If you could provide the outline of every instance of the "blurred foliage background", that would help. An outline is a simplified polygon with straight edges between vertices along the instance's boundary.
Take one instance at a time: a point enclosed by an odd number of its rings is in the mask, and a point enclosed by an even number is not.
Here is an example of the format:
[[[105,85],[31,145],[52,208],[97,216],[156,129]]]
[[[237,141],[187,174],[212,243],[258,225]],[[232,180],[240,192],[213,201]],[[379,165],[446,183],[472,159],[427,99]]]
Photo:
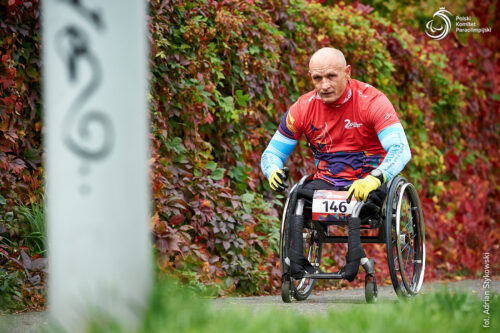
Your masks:
[[[451,32],[443,41],[433,41],[424,33],[425,25],[443,3],[436,1],[319,1],[315,3],[302,0],[212,1],[149,0],[149,25],[151,84],[150,94],[151,134],[151,172],[154,212],[150,224],[154,235],[158,274],[175,275],[181,282],[221,295],[229,293],[260,294],[276,292],[280,287],[278,256],[279,220],[284,201],[283,195],[273,195],[260,171],[260,158],[285,111],[302,94],[312,89],[306,72],[309,56],[319,47],[332,46],[343,51],[356,79],[372,84],[387,95],[397,110],[408,137],[413,157],[403,173],[418,187],[425,214],[427,254],[426,280],[480,276],[483,252],[498,253],[500,234],[497,223],[500,217],[499,153],[500,69],[499,46],[500,12],[495,1],[454,1],[445,7],[454,15],[471,16],[483,27],[492,27],[493,32],[484,34]],[[37,308],[45,305],[44,283],[45,271],[43,232],[43,174],[41,132],[39,0],[0,3],[0,308]],[[303,142],[296,149],[287,163],[295,181],[314,170],[311,155]],[[389,282],[384,245],[366,245],[365,249],[377,262],[377,281]],[[330,246],[325,262],[334,266],[344,265],[345,247]],[[498,274],[498,261],[494,261],[492,269]]]

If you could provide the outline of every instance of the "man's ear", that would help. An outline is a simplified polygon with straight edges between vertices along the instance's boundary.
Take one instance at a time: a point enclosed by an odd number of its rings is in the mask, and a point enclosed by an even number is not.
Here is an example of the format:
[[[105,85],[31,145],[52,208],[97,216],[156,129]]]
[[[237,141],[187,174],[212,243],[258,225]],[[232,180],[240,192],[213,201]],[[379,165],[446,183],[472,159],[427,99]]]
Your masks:
[[[351,73],[351,66],[349,65],[347,65],[345,69],[345,71],[347,79],[350,79]]]

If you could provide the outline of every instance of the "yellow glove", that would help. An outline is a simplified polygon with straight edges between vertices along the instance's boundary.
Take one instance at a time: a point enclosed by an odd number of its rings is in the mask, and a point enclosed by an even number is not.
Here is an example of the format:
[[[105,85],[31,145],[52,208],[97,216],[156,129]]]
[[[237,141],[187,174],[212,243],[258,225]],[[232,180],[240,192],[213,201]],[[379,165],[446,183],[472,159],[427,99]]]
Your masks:
[[[288,170],[289,169],[286,168],[282,169],[277,169],[271,173],[270,177],[269,178],[269,184],[272,190],[280,192],[286,191],[284,190],[288,187],[287,181],[288,177]]]
[[[377,189],[381,186],[381,181],[377,178],[371,175],[369,175],[362,179],[356,180],[350,187],[348,191],[347,203],[350,203],[353,194],[358,201],[362,201],[366,202],[369,194],[373,191]]]

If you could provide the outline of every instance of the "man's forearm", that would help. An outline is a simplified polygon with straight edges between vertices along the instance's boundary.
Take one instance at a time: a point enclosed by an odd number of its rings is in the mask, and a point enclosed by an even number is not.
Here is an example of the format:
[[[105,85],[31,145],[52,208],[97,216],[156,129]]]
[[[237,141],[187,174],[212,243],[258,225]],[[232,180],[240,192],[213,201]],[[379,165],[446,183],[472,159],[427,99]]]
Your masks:
[[[267,179],[274,170],[283,168],[284,163],[288,158],[295,147],[298,141],[286,137],[277,130],[273,137],[268,146],[262,155],[261,160],[261,168]]]
[[[390,126],[378,133],[379,139],[383,147],[387,152],[385,159],[377,169],[383,171],[386,177],[386,181],[388,181],[401,172],[411,158],[411,153],[407,139],[402,126],[398,123]]]

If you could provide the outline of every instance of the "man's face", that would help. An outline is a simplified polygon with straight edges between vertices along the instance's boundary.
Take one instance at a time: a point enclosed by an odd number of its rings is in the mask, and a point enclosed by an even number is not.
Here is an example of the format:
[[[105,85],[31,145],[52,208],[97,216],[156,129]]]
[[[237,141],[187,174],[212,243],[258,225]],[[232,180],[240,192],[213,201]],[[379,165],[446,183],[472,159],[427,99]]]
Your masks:
[[[310,73],[313,83],[320,97],[324,103],[332,103],[339,99],[340,97],[346,89],[347,82],[350,77],[351,70],[350,65],[346,66],[327,64],[324,65],[320,64],[311,64]]]

